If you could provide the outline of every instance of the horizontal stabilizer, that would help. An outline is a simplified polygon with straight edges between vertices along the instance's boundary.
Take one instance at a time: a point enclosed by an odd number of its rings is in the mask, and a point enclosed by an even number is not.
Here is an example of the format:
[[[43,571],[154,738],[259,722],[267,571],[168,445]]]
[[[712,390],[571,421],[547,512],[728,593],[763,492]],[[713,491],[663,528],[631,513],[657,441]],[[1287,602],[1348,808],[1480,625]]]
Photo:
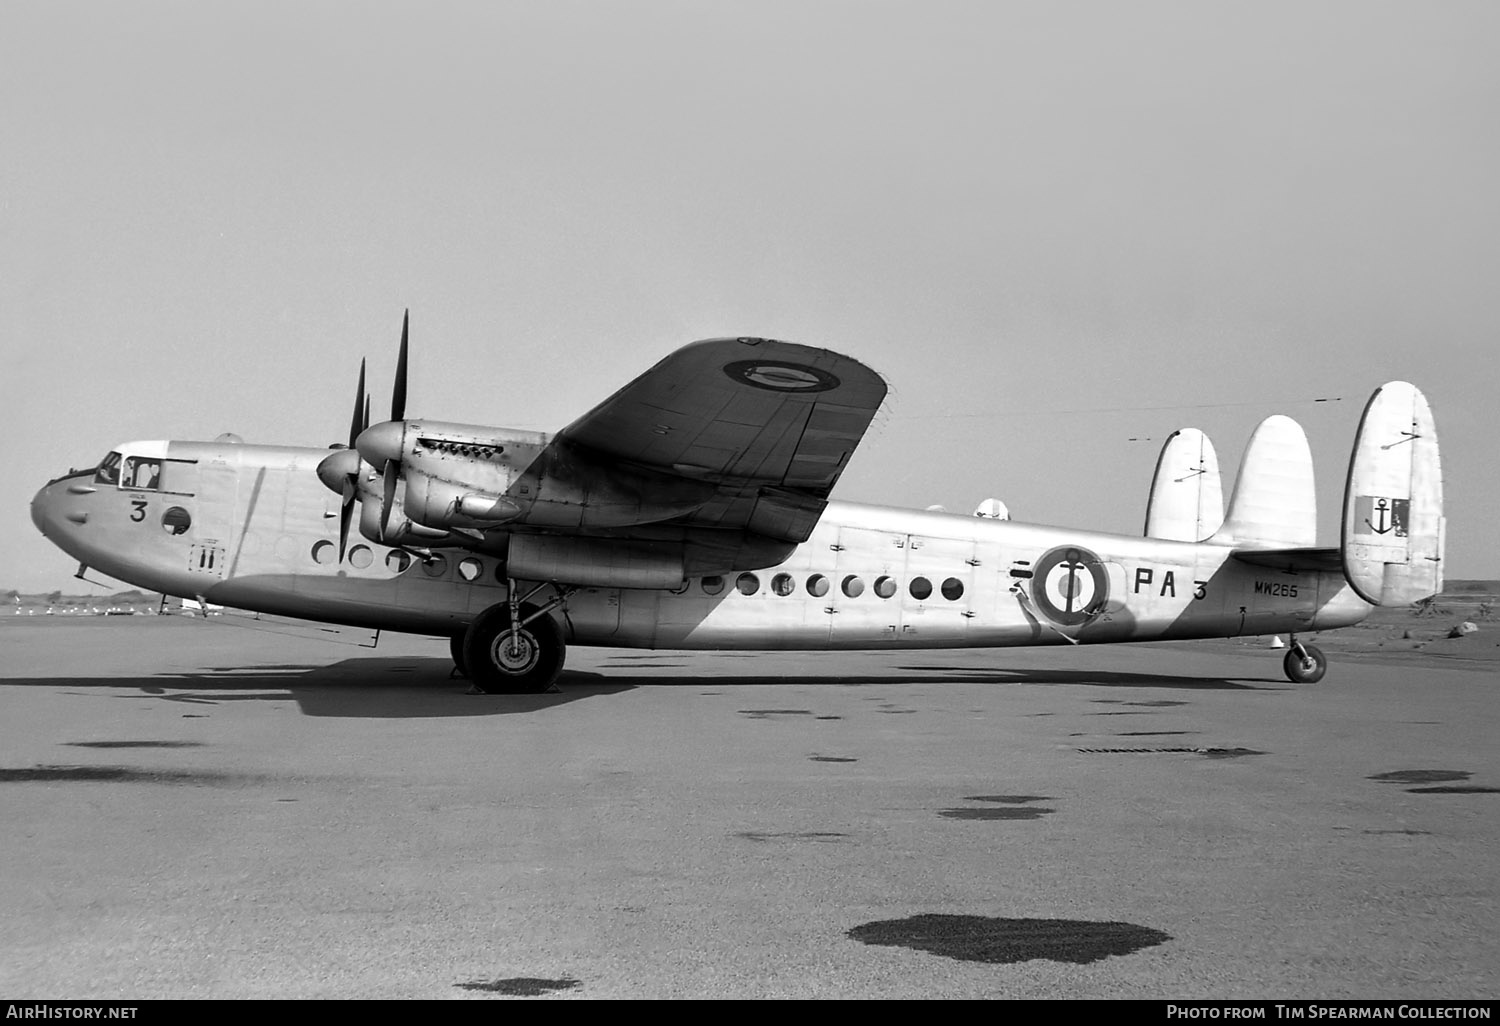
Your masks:
[[[1224,523],[1209,541],[1245,548],[1269,549],[1310,548],[1316,541],[1316,505],[1313,463],[1305,433],[1299,424],[1286,416],[1278,415],[1265,419],[1253,432],[1242,461]]]
[[[1435,594],[1442,589],[1444,534],[1442,475],[1435,423],[1427,398],[1411,384],[1397,381],[1384,385],[1373,394],[1362,416],[1351,458],[1342,519],[1342,552],[1345,577],[1363,599],[1381,605],[1406,605]]]
[[[1198,428],[1185,428],[1174,432],[1167,440],[1160,454],[1153,479],[1146,516],[1145,536],[1176,541],[1198,542],[1214,534],[1220,527],[1224,518],[1222,483],[1216,451],[1207,436]]]
[[[1250,565],[1297,573],[1326,572],[1339,572],[1342,566],[1342,551],[1338,548],[1325,547],[1319,548],[1306,547],[1278,549],[1252,549],[1238,550],[1232,553],[1234,559]]]

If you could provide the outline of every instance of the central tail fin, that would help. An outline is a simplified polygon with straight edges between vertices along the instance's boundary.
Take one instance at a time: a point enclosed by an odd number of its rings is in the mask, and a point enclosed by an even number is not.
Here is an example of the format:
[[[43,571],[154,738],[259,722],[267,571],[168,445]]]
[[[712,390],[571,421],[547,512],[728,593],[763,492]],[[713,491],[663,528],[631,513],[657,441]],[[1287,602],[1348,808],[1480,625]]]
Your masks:
[[[1307,438],[1299,424],[1285,416],[1277,415],[1266,419],[1255,430],[1244,454],[1223,525],[1208,541],[1248,549],[1269,549],[1314,546],[1316,539],[1316,503],[1313,464]]]

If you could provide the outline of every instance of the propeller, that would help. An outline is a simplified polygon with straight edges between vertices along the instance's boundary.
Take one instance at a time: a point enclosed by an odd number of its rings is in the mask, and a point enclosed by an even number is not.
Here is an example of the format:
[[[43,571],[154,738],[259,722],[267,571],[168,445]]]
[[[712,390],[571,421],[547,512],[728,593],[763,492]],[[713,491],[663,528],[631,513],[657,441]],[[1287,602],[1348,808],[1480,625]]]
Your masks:
[[[339,539],[339,561],[345,558],[355,502],[359,499],[358,479],[365,463],[381,468],[384,479],[384,499],[380,519],[380,531],[383,538],[389,534],[390,514],[400,469],[400,457],[404,428],[403,420],[407,395],[409,318],[409,310],[404,313],[401,340],[392,398],[392,420],[370,428],[370,397],[366,389],[367,363],[362,359],[349,432],[348,447],[326,457],[318,466],[318,475],[325,485],[341,496]]]

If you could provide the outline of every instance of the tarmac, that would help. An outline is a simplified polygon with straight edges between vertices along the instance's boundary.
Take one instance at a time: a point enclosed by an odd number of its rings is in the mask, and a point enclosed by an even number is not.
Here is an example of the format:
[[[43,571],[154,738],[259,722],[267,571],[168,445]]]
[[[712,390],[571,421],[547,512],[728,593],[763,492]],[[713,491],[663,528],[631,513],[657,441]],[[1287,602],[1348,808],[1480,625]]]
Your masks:
[[[482,697],[451,676],[445,641],[387,635],[375,650],[171,616],[0,619],[0,995],[8,999],[297,998],[801,998],[1494,999],[1500,992],[1500,664],[1471,646],[1333,656],[1321,684],[1292,686],[1264,641],[1064,648],[860,653],[683,653],[571,648],[557,694]]]

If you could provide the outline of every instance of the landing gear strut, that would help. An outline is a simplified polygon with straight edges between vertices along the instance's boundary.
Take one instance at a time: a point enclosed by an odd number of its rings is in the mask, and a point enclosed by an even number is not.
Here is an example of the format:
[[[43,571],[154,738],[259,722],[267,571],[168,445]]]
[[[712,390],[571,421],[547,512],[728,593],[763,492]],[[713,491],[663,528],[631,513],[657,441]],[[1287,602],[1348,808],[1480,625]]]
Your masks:
[[[560,590],[554,599],[539,606],[526,602],[548,585],[539,585],[523,598],[518,596],[516,582],[509,583],[507,600],[487,609],[472,622],[464,635],[461,648],[462,661],[476,689],[488,694],[540,693],[549,689],[561,671],[565,656],[565,644],[561,627],[551,615],[552,610],[565,606],[567,592]]]
[[[1327,669],[1327,659],[1323,652],[1315,646],[1302,644],[1293,636],[1283,662],[1284,671],[1289,680],[1295,683],[1304,684],[1315,683],[1322,679]]]

